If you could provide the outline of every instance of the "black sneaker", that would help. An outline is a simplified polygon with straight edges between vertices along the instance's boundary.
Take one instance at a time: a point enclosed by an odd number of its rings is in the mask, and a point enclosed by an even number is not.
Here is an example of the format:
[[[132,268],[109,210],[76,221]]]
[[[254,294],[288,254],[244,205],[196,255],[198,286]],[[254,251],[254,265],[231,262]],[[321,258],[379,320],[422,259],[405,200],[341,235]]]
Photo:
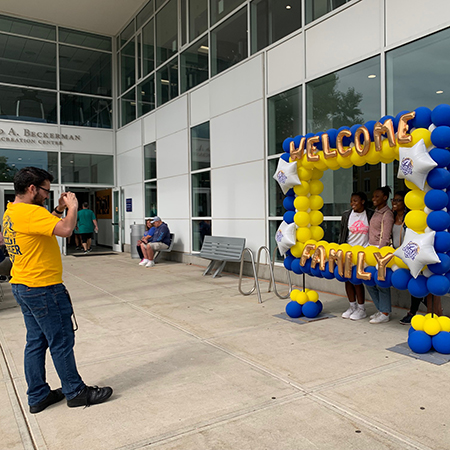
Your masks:
[[[36,405],[30,405],[29,409],[31,414],[35,414],[40,412],[46,409],[47,407],[60,401],[65,397],[63,393],[62,392],[61,388],[55,390],[51,390],[47,397]]]
[[[404,325],[410,325],[411,323],[411,321],[414,316],[412,314],[408,313],[406,313],[408,314],[399,321],[399,322]]]
[[[90,248],[86,251],[88,252],[92,252],[92,248]]]
[[[92,405],[102,403],[109,399],[113,392],[112,387],[106,387],[100,388],[97,386],[85,386],[85,388],[74,398],[67,401],[67,405],[70,407],[77,407],[84,406],[88,407]]]

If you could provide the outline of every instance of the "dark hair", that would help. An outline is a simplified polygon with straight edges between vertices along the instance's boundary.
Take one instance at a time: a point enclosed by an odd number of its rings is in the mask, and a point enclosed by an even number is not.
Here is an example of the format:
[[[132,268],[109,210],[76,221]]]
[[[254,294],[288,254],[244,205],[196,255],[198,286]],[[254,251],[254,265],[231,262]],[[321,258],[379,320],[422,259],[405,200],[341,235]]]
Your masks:
[[[389,198],[390,193],[391,195],[391,188],[388,186],[382,186],[384,187],[379,187],[373,192],[380,191],[384,194],[383,195],[388,197]]]
[[[402,199],[404,199],[407,193],[406,191],[401,190],[399,191],[394,192],[394,196],[398,195],[402,197]]]
[[[14,187],[16,195],[24,195],[29,187],[33,185],[37,187],[41,186],[43,182],[47,180],[52,183],[54,177],[48,172],[42,169],[34,167],[25,167],[15,174],[14,179]]]
[[[357,196],[365,203],[367,203],[367,195],[363,192],[353,192],[350,197]]]
[[[89,206],[88,202],[83,202],[82,207],[84,208],[88,208]]]

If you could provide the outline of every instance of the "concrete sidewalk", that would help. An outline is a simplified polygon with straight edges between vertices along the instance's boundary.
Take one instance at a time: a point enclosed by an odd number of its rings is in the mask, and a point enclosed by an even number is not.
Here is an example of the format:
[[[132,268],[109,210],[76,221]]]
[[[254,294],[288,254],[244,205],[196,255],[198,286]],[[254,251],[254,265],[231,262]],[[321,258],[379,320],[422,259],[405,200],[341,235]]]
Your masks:
[[[23,370],[24,326],[22,316],[12,297],[9,286],[4,285],[5,299],[0,305],[0,449],[98,450],[157,448],[163,450],[201,450],[394,449],[446,449],[450,448],[449,395],[450,363],[438,366],[385,350],[407,340],[407,328],[397,323],[406,310],[395,309],[390,323],[371,326],[367,319],[355,322],[341,319],[340,315],[347,307],[347,300],[342,296],[320,293],[324,311],[337,317],[304,324],[294,323],[275,316],[284,311],[285,302],[271,293],[263,293],[264,303],[258,304],[256,295],[245,297],[237,292],[237,276],[228,274],[218,279],[202,276],[203,268],[164,261],[149,269],[141,267],[127,253],[110,256],[64,257],[64,280],[71,294],[80,328],[77,332],[76,353],[80,373],[87,384],[112,385],[114,396],[106,403],[88,408],[68,408],[64,401],[36,415],[29,414]],[[59,381],[49,357],[47,371],[51,388],[60,387]],[[368,315],[376,311],[368,302]]]

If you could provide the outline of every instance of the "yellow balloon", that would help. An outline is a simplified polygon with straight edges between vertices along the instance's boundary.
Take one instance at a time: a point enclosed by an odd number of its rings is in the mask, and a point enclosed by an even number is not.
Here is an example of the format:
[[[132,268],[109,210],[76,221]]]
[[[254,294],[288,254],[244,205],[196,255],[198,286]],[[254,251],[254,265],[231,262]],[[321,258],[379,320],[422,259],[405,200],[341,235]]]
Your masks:
[[[376,252],[380,250],[376,247],[374,246],[369,246],[364,249],[365,255],[365,262],[366,262],[368,266],[374,266],[377,264],[374,254]]]
[[[446,316],[441,316],[437,318],[440,324],[442,331],[450,332],[450,318]]]
[[[395,149],[397,146],[397,156],[398,154],[398,147],[396,144],[394,147],[390,147],[388,139],[384,139],[382,142],[381,150],[380,155],[381,153],[381,159],[387,160],[392,162],[395,159],[396,155]]]
[[[425,192],[421,190],[417,189],[415,189],[408,192],[405,197],[405,205],[411,210],[423,210],[425,206],[424,198],[425,196]]]
[[[297,258],[300,258],[302,254],[304,246],[304,244],[300,242],[296,242],[290,249],[292,255]]]
[[[424,327],[425,320],[426,320],[425,316],[418,314],[416,314],[411,320],[411,326],[417,331],[423,331]]]
[[[394,255],[393,261],[394,259],[394,264],[401,268],[409,269],[409,268],[399,257],[395,256]]]
[[[436,317],[436,315],[431,313],[427,313],[424,317],[426,318],[424,319],[433,318],[431,317]]]
[[[336,159],[337,158],[328,158],[330,159],[325,159],[324,161],[327,167],[331,169],[336,169],[340,168],[339,164]]]
[[[382,154],[379,161],[385,164],[389,164],[393,162],[396,159],[395,156],[384,157]]]
[[[311,210],[318,210],[322,208],[324,203],[323,198],[318,195],[311,195],[310,198],[310,206]]]
[[[317,210],[314,210],[310,212],[310,222],[312,226],[316,226],[321,224],[323,221],[324,217],[322,212]]]
[[[308,161],[307,156],[305,155],[301,158],[300,163],[301,161],[301,166],[308,170],[310,170],[314,168],[315,162],[311,161]]]
[[[310,245],[308,244],[315,245],[317,248],[317,241],[314,239],[310,239],[305,242],[305,245]],[[310,253],[310,255],[314,255],[313,254],[315,250],[311,250]]]
[[[381,152],[379,152],[375,150],[375,146],[371,144],[370,150],[369,151],[365,157],[368,164],[375,165],[379,163],[381,158]]]
[[[312,170],[309,170],[303,167],[301,167],[297,170],[298,174],[298,175],[301,181],[306,180],[304,181],[309,181],[311,178],[312,174]]]
[[[339,245],[339,249],[343,251],[344,255],[348,252],[351,251],[352,251],[352,246],[346,243]]]
[[[387,254],[391,254],[394,253],[395,249],[393,247],[385,246],[379,250],[379,251],[383,257],[387,255]],[[394,264],[394,258],[392,258],[387,265],[387,267],[392,267]]]
[[[295,207],[297,211],[307,211],[310,207],[310,201],[308,197],[304,196],[297,196],[294,201],[294,207]]]
[[[364,251],[364,247],[359,245],[356,245],[352,247],[352,262],[355,266],[357,263],[357,256],[359,252],[363,252]]]
[[[319,170],[324,171],[328,169],[328,166],[326,165],[324,157],[322,152],[319,152],[319,157],[320,159],[314,163],[314,168]]]
[[[306,227],[310,222],[310,218],[308,213],[304,211],[298,211],[294,216],[294,221],[298,227]]]
[[[310,239],[311,239],[312,235],[310,228],[306,227],[299,227],[296,232],[296,236],[297,240],[298,241],[303,243]]]
[[[353,163],[350,156],[344,157],[342,155],[338,154],[336,158],[336,160],[341,168],[349,168],[353,166]]]
[[[297,301],[298,295],[301,291],[297,289],[293,289],[290,294],[290,299],[294,301]]]
[[[300,185],[297,185],[293,187],[294,191],[297,196],[305,196],[309,193],[310,189],[310,186],[308,182],[306,181],[302,181]]]
[[[322,192],[324,188],[324,185],[322,181],[318,180],[311,180],[310,183],[310,191],[311,195],[320,195]]]
[[[315,180],[319,180],[323,175],[323,171],[318,169],[319,168],[315,168],[313,169],[312,178],[310,179]]]
[[[436,318],[429,318],[425,320],[424,325],[424,330],[428,335],[433,336],[437,334],[441,331],[441,326],[439,320]]]
[[[405,221],[406,226],[416,232],[423,232],[427,226],[427,215],[424,211],[414,210],[409,212],[406,216]]]
[[[312,236],[313,239],[317,241],[319,241],[323,238],[324,234],[324,230],[319,226],[311,226],[310,229]]]
[[[324,250],[327,250],[328,242],[323,240],[319,240],[317,243],[317,247],[322,246],[326,249]]]
[[[301,290],[297,297],[297,302],[302,305],[309,301],[308,297],[306,292],[302,291]]]
[[[331,249],[332,251],[332,249],[336,251],[339,249],[339,244],[335,243],[329,243],[328,246],[327,251],[328,255]]]
[[[309,290],[307,293],[307,298],[308,296],[309,301],[313,302],[317,302],[319,299],[319,294],[317,292],[313,290]]]
[[[359,167],[364,165],[366,164],[366,160],[365,156],[360,156],[355,150],[351,155],[350,157],[352,164]]]
[[[415,189],[419,189],[415,184],[408,180],[404,180],[405,185],[410,189],[412,190]]]
[[[431,144],[431,132],[427,129],[421,128],[417,128],[411,132],[412,140],[411,144],[414,145],[422,139],[423,139],[426,147],[429,147]]]

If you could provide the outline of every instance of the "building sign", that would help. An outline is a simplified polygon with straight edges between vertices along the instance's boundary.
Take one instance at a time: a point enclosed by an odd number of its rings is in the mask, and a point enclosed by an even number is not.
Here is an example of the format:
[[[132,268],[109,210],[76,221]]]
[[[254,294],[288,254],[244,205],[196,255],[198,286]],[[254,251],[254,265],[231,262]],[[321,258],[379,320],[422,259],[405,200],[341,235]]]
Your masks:
[[[126,212],[132,212],[132,198],[127,198],[126,201]]]

